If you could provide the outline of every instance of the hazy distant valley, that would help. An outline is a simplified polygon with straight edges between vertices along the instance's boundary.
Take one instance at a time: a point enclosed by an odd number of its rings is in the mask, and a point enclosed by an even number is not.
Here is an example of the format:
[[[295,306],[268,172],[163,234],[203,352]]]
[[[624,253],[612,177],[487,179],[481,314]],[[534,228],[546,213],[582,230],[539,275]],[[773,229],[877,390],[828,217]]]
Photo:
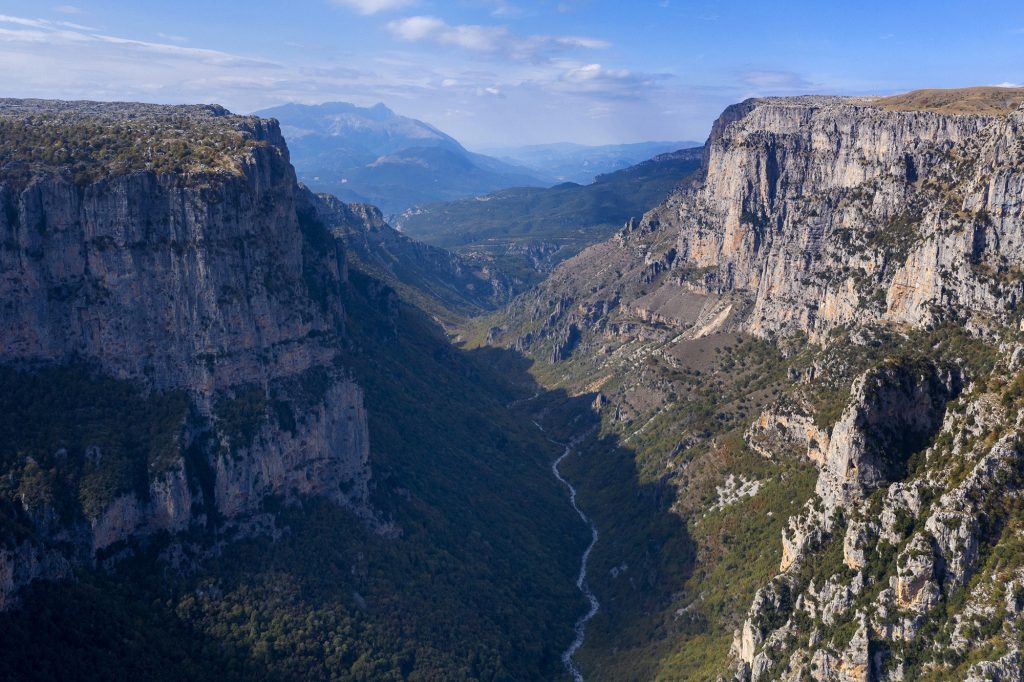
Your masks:
[[[290,104],[257,112],[259,116],[278,118],[289,141],[289,149],[301,181],[316,191],[328,192],[343,200],[370,203],[391,214],[420,204],[481,194],[513,186],[545,186],[555,181],[530,169],[466,150],[459,142],[429,124],[396,114],[381,103],[367,109],[339,102],[313,106]]]
[[[734,103],[714,122],[706,143],[594,148],[547,146],[474,154],[434,127],[378,107],[288,105],[242,117],[218,107],[0,99],[0,679],[673,680],[1021,680],[1024,611],[1024,88],[917,91],[894,97],[770,97]]]

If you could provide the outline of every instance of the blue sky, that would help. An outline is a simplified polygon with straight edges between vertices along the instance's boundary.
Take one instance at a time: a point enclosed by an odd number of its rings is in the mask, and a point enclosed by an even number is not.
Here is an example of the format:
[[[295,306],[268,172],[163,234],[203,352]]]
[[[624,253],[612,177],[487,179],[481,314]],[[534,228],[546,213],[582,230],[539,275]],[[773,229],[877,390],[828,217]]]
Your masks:
[[[337,99],[367,105],[381,101],[402,114],[424,119],[474,147],[564,141],[595,143],[704,138],[714,117],[728,104],[752,96],[814,93],[887,94],[922,87],[1024,83],[1024,1],[774,2],[695,0],[453,0],[248,0],[239,3],[210,0],[139,1],[75,0],[72,4],[0,1],[0,96],[142,100],[157,102],[218,102],[239,113],[290,101],[313,103]]]

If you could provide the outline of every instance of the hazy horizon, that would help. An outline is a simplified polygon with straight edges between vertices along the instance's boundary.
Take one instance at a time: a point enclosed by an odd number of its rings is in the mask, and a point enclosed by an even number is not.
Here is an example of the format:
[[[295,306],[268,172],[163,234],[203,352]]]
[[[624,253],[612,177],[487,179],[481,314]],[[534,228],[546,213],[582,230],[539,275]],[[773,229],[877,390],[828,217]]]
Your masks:
[[[983,14],[966,2],[861,3],[852,9],[801,3],[767,6],[752,2],[685,2],[666,0],[621,4],[586,0],[547,1],[473,0],[445,3],[428,0],[306,0],[289,7],[266,0],[235,6],[187,1],[139,9],[101,0],[47,6],[21,1],[0,4],[0,90],[3,96],[186,103],[215,102],[242,114],[290,102],[312,104],[339,100],[366,107],[382,102],[397,113],[428,122],[474,149],[568,142],[590,145],[621,144],[655,140],[702,140],[724,106],[751,96],[810,94],[890,94],[917,88],[1016,84],[1024,81],[1024,9],[1017,3],[997,1]]]

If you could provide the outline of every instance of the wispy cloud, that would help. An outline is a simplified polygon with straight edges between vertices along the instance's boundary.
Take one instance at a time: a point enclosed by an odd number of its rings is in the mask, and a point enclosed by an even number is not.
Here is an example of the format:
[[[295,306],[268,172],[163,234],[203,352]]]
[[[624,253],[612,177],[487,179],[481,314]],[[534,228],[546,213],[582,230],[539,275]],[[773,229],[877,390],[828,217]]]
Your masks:
[[[663,83],[674,79],[672,75],[642,73],[634,72],[627,69],[608,68],[596,63],[584,64],[562,63],[563,70],[552,84],[552,89],[565,94],[585,95],[605,100],[633,98],[640,99],[641,93],[652,92]]]
[[[339,62],[303,51],[298,54],[268,58],[182,44],[184,36],[168,34],[149,40],[42,19],[0,15],[0,90],[13,96],[165,102],[218,102],[242,113],[289,101],[308,103],[339,100],[365,105],[383,101],[402,113],[453,127],[452,132],[470,142],[550,141],[560,135],[580,140],[638,139],[640,121],[645,131],[654,119],[672,127],[681,115],[662,115],[658,101],[678,101],[680,84],[674,77],[623,69],[588,56],[608,44],[604,40],[583,36],[518,34],[506,26],[453,25],[433,17],[382,23],[381,30],[408,43],[408,49],[383,50]],[[435,46],[444,45],[471,57],[447,54]],[[710,118],[717,110],[699,114]]]
[[[496,26],[464,25],[450,25],[441,19],[430,16],[413,16],[389,22],[386,28],[399,39],[412,42],[427,41],[444,45],[451,45],[475,51],[494,51],[499,49],[499,44],[505,41],[510,34],[507,28]]]
[[[184,36],[162,33],[164,32],[158,32],[158,37],[167,40],[178,43],[183,43],[190,42],[188,38]]]
[[[520,35],[501,25],[488,26],[467,24],[453,25],[435,16],[412,16],[389,22],[385,27],[398,39],[410,42],[423,42],[456,47],[479,53],[489,53],[519,59],[535,58],[543,53],[566,48],[597,49],[609,47],[610,43],[604,40],[580,36]]]
[[[790,71],[760,70],[751,70],[741,74],[740,79],[742,83],[755,90],[757,94],[790,94],[810,91],[814,89],[815,85],[801,75]]]
[[[67,22],[53,22],[41,19],[30,19],[5,15],[0,15],[0,24],[12,25],[19,28],[0,28],[0,41],[8,43],[46,43],[58,48],[62,46],[73,45],[80,47],[91,43],[112,46],[128,51],[175,57],[182,57],[213,65],[242,67],[261,66],[271,66],[271,61],[243,57],[222,51],[124,38],[100,33],[91,28]]]
[[[400,9],[414,5],[417,0],[331,0],[333,4],[350,8],[363,15],[370,15],[385,11]]]
[[[14,25],[35,27],[40,28],[50,26],[53,22],[40,19],[33,19],[4,15],[0,15],[0,23],[14,24]]]
[[[472,0],[473,4],[481,6],[489,9],[491,15],[495,17],[507,18],[518,17],[528,14],[520,4],[507,0]]]
[[[54,11],[66,14],[82,14],[83,10],[76,6],[65,4],[53,7]]]

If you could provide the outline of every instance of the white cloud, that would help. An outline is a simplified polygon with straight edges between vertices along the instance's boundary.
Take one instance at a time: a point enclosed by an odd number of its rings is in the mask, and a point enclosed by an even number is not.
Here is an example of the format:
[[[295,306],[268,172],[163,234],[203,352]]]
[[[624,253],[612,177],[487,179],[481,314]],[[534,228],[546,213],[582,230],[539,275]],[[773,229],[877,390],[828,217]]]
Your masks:
[[[59,5],[53,8],[55,11],[66,14],[82,14],[83,10],[76,6],[66,4],[62,5]]]
[[[387,24],[387,29],[399,39],[412,42],[427,41],[445,45],[452,45],[475,51],[497,51],[502,43],[509,35],[507,28],[475,25],[450,25],[438,18],[429,16],[414,16],[392,21]]]
[[[0,15],[0,91],[19,97],[166,102],[217,102],[242,113],[289,101],[309,103],[337,100],[369,105],[383,101],[400,113],[453,126],[450,132],[470,143],[544,142],[565,138],[597,143],[671,135],[682,115],[660,115],[652,104],[678,100],[677,83],[657,74],[643,74],[568,56],[577,53],[590,53],[606,43],[580,36],[518,35],[505,26],[453,26],[437,18],[396,24],[409,43],[418,43],[421,48],[360,54],[341,63],[304,53],[271,59],[181,44],[170,34],[148,40],[71,26],[64,22]],[[455,50],[464,50],[470,55],[439,55],[442,42]],[[722,108],[716,103],[713,111],[700,113],[709,120]]]
[[[188,38],[184,36],[162,33],[164,32],[158,32],[158,37],[167,40],[178,43],[183,43],[190,42]]]
[[[413,5],[416,0],[332,0],[333,4],[347,7],[354,10],[363,15],[371,15],[379,12],[399,9]]]
[[[0,86],[5,92],[25,96],[102,99],[137,99],[191,101],[215,101],[227,87],[251,88],[251,79],[279,80],[282,67],[276,63],[215,50],[125,38],[99,33],[86,27],[70,28],[68,22],[57,22],[0,15],[0,62],[8,66],[0,77]]]
[[[814,90],[815,86],[801,75],[788,71],[752,70],[741,74],[741,81],[755,90],[760,94],[789,94]]]
[[[545,53],[562,49],[598,49],[611,46],[607,41],[581,36],[519,35],[500,25],[490,26],[465,24],[453,25],[433,16],[412,16],[388,22],[386,27],[396,38],[409,42],[427,42],[445,46],[452,46],[475,52],[496,54],[517,59],[535,58]]]
[[[40,19],[31,19],[6,15],[0,15],[0,23],[4,23],[41,28],[51,26],[52,22]]]
[[[671,80],[670,76],[663,74],[654,74],[636,73],[626,69],[607,68],[597,63],[584,64],[564,62],[559,65],[563,69],[549,88],[563,94],[582,95],[605,102],[618,99],[642,99],[645,94],[652,91],[662,83]],[[603,111],[609,109],[604,104],[598,107]]]
[[[612,46],[609,42],[604,40],[584,37],[571,36],[555,37],[554,41],[561,45],[572,47],[578,47],[588,49],[602,49]]]

